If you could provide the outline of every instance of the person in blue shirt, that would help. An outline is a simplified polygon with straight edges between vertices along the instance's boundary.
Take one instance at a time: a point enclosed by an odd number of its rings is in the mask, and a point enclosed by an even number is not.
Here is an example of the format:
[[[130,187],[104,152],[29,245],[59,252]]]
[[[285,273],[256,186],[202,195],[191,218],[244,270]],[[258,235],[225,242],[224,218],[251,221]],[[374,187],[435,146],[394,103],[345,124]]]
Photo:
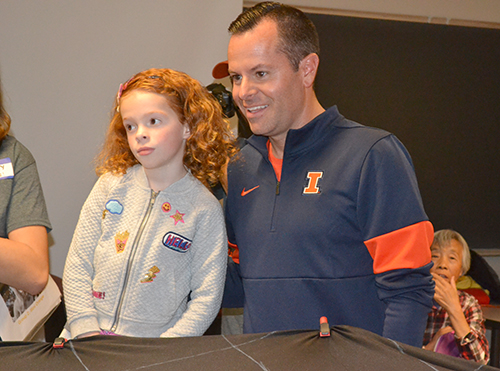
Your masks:
[[[433,290],[430,251],[434,230],[424,210],[410,155],[395,136],[383,130],[367,127],[344,118],[335,106],[325,110],[316,97],[314,85],[319,63],[319,41],[315,27],[303,12],[293,7],[273,2],[263,2],[245,10],[229,27],[228,61],[217,67],[226,68],[232,82],[233,99],[246,118],[254,134],[228,168],[228,193],[226,203],[226,218],[231,257],[226,283],[224,307],[244,306],[244,333],[296,329],[317,329],[321,316],[327,316],[330,325],[350,325],[366,329],[391,339],[421,347],[428,313],[432,305]]]

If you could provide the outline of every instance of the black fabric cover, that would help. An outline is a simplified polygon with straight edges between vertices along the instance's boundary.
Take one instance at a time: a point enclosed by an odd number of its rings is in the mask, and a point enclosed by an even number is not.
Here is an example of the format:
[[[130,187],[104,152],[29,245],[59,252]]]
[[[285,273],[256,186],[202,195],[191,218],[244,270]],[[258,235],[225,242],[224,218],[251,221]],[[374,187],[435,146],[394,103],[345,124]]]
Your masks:
[[[231,370],[243,371],[248,370],[290,371],[297,370],[431,370],[496,370],[488,366],[481,367],[476,363],[438,354],[391,341],[361,329],[345,326],[337,326],[332,329],[330,337],[319,338],[319,331],[287,331],[264,334],[250,334],[226,336],[220,335],[185,338],[136,338],[113,336],[101,336],[69,341],[61,349],[54,349],[51,343],[6,342],[0,343],[0,370],[196,370],[210,371]]]
[[[490,294],[490,304],[496,304],[500,303],[500,279],[495,271],[487,262],[483,257],[473,250],[470,250],[471,258],[471,266],[467,274],[473,278],[482,288],[489,290]]]

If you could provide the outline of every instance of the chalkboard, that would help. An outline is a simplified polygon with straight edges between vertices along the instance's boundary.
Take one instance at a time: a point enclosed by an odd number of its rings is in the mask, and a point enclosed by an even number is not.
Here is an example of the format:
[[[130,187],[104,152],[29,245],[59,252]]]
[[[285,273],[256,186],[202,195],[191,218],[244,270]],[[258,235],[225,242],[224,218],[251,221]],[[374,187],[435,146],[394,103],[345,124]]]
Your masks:
[[[325,15],[307,14],[317,27],[321,42],[320,66],[316,82],[316,89],[319,100],[325,108],[336,104],[343,116],[366,125],[385,129],[395,134],[406,146],[412,157],[426,211],[435,229],[452,228],[461,233],[473,249],[500,248],[500,156],[498,145],[500,138],[500,30]]]

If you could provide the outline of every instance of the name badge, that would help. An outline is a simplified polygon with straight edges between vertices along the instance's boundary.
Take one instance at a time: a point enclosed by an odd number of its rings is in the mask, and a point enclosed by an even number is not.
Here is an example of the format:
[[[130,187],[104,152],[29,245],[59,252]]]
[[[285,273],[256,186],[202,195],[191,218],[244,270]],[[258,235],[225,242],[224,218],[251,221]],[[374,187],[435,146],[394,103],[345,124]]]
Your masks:
[[[12,163],[10,158],[3,158],[5,159],[0,159],[0,180],[5,179],[10,179],[14,177],[14,172]]]

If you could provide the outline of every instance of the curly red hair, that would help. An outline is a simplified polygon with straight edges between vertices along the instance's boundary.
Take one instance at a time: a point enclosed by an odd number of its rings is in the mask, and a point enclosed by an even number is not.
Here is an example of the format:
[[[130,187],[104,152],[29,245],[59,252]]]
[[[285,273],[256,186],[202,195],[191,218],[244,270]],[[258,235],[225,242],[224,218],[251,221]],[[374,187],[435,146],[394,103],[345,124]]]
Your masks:
[[[128,144],[127,135],[119,109],[121,98],[134,90],[139,89],[164,95],[170,106],[176,113],[181,123],[188,125],[191,134],[187,140],[183,162],[195,177],[208,187],[213,186],[223,179],[224,171],[229,159],[238,151],[228,123],[224,118],[219,102],[196,80],[184,73],[168,69],[150,69],[139,73],[120,86],[120,90],[113,108],[113,115],[106,136],[103,148],[97,158],[96,174],[101,175],[108,172],[116,174],[123,174],[132,166],[139,163],[131,151]]]

